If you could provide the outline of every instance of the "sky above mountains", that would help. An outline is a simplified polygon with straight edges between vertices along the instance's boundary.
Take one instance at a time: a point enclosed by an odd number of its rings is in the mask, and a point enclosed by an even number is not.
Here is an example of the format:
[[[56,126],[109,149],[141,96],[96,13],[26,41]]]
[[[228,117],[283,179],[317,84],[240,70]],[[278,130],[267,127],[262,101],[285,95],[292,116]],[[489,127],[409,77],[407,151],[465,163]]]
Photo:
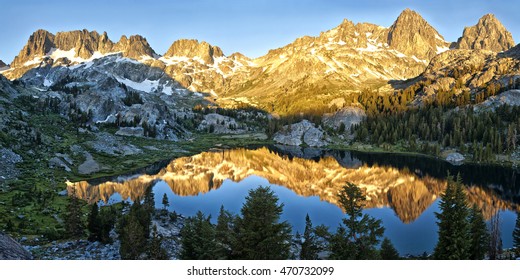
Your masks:
[[[354,22],[368,22],[388,27],[406,7],[418,12],[449,41],[455,41],[460,37],[465,26],[475,25],[480,17],[488,13],[493,13],[512,34],[517,44],[520,30],[520,21],[516,20],[518,5],[509,0],[477,0],[465,1],[443,0],[367,0],[363,1],[339,0],[260,0],[252,1],[230,0],[215,1],[209,0],[152,0],[148,1],[126,0],[91,0],[87,1],[29,0],[22,1],[0,0],[0,59],[9,64],[26,43],[30,35],[37,29],[45,29],[53,33],[81,29],[95,30],[101,33],[106,30],[110,39],[116,41],[123,35],[139,34],[145,37],[157,53],[164,54],[174,41],[183,38],[202,40],[222,48],[226,56],[237,51],[253,58],[266,54],[268,50],[281,47],[304,35],[317,36],[321,32],[336,27],[346,18]]]

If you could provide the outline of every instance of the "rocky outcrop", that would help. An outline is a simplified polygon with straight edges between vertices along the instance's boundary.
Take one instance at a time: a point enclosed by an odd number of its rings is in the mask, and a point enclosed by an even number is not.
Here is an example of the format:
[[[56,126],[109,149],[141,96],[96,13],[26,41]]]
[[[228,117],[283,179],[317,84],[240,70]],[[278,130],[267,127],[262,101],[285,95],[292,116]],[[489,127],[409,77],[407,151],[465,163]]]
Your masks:
[[[24,162],[21,156],[13,152],[11,149],[1,148],[0,151],[0,183],[10,179],[16,178],[20,173],[19,169],[16,166],[17,163]]]
[[[211,133],[222,134],[229,134],[242,133],[246,131],[239,127],[239,126],[235,119],[227,116],[223,116],[215,113],[211,113],[204,116],[204,118],[197,128],[197,130]]]
[[[106,31],[103,35],[99,35],[96,31],[89,32],[89,31],[85,29],[80,31],[80,30],[64,32],[58,32],[55,37],[54,42],[54,48],[65,51],[74,50],[75,56],[80,58],[87,59],[91,57],[96,51],[104,54],[112,51],[113,44],[108,38]]]
[[[458,153],[454,152],[456,153],[451,153],[446,156],[446,161],[447,161],[455,165],[459,165],[462,164],[465,159],[465,158],[462,154]]]
[[[327,145],[328,141],[326,140],[325,135],[321,127],[316,128],[312,123],[306,120],[301,121],[301,122],[289,125],[284,126],[281,131],[274,134],[273,140],[280,144],[286,145],[299,146],[303,144],[313,147],[319,147]]]
[[[494,110],[499,107],[504,105],[515,106],[520,106],[520,90],[510,90],[489,98],[485,101],[479,104],[474,107],[475,111],[486,110]],[[520,77],[517,78],[520,79]]]
[[[127,36],[122,36],[118,43],[114,45],[112,52],[122,52],[124,56],[134,59],[139,60],[143,59],[143,57],[148,58],[156,58],[158,57],[154,50],[150,46],[145,38],[139,35],[134,35],[129,38],[125,37]]]
[[[345,131],[350,131],[352,125],[359,124],[366,116],[366,112],[362,109],[357,107],[348,107],[340,110],[335,113],[331,114],[325,114],[322,119],[323,125],[335,129],[339,129],[343,123]]]
[[[222,51],[219,47],[210,45],[210,44],[204,41],[200,42],[197,40],[183,39],[175,41],[164,55],[165,58],[172,57],[180,57],[193,58],[197,57],[203,61],[207,64],[214,64],[214,58],[225,56]]]
[[[456,48],[463,49],[488,50],[496,52],[506,51],[515,45],[511,34],[493,14],[487,14],[481,18],[475,26],[467,27],[464,29],[462,37],[459,38],[455,46]]]
[[[54,42],[54,35],[46,30],[41,29],[34,32],[30,37],[27,43],[17,56],[16,56],[11,64],[11,67],[22,67],[25,63],[30,61],[35,58],[44,56],[51,51],[52,48],[55,47]]]
[[[22,246],[9,236],[0,232],[0,260],[27,260],[32,259],[31,254],[25,250]]]
[[[411,56],[415,56],[420,59],[430,59],[443,49],[447,49],[449,47],[449,43],[445,42],[442,36],[425,20],[416,12],[409,9],[405,9],[389,29],[388,32],[388,45],[392,48],[399,51],[404,54]]]
[[[447,51],[435,57],[423,73],[418,78],[413,86],[417,86],[421,89],[416,97],[416,104],[428,99],[434,98],[438,91],[448,92],[452,91],[456,96],[464,92],[469,92],[471,96],[475,96],[480,93],[485,93],[489,95],[499,94],[498,89],[517,88],[520,83],[520,46],[517,46],[507,51],[501,53],[485,50],[468,50],[456,49]],[[488,87],[496,90],[489,93]]]

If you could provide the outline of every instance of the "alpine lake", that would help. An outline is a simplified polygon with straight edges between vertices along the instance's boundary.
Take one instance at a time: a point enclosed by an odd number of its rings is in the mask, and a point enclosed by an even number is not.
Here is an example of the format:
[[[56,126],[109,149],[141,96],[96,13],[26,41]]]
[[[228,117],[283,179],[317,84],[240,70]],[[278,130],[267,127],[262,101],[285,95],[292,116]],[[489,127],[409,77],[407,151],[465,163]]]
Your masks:
[[[512,233],[520,201],[520,171],[513,168],[494,165],[465,164],[457,166],[441,160],[422,156],[374,153],[280,146],[260,146],[247,148],[229,149],[215,149],[195,155],[158,163],[129,175],[71,183],[67,182],[69,190],[74,187],[77,195],[90,203],[98,202],[103,205],[143,198],[148,188],[152,188],[157,208],[162,208],[162,198],[165,193],[169,200],[169,209],[185,216],[193,215],[200,210],[216,221],[221,205],[227,210],[238,214],[250,190],[262,186],[270,186],[283,205],[282,219],[291,223],[294,233],[304,231],[306,213],[310,216],[314,226],[324,224],[334,232],[345,216],[338,204],[336,195],[347,182],[351,182],[366,191],[365,213],[382,220],[386,236],[391,240],[401,255],[431,253],[437,241],[437,228],[435,212],[439,212],[439,200],[447,184],[447,174],[460,175],[467,188],[468,204],[478,204],[488,222],[494,215],[499,214],[503,248],[512,248]]]

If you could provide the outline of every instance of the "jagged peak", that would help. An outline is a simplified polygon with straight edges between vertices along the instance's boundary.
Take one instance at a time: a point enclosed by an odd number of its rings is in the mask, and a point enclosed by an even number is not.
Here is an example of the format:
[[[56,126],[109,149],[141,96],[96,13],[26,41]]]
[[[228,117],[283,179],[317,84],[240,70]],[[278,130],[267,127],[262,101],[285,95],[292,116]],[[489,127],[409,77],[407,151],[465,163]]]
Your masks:
[[[462,36],[457,41],[454,47],[461,49],[480,49],[498,52],[504,51],[514,46],[514,41],[511,34],[497,18],[492,14],[486,14],[479,19],[477,24],[473,26],[465,27]]]
[[[180,39],[175,41],[164,55],[166,57],[182,56],[191,58],[198,57],[206,63],[211,64],[214,62],[214,58],[224,56],[223,52],[218,46],[214,46],[204,41],[199,42],[198,40],[194,39]]]
[[[152,49],[145,37],[136,34],[129,37],[122,35],[119,41],[114,46],[113,51],[118,51],[123,52],[124,56],[135,59],[140,60],[144,56],[154,57],[158,57],[157,53]]]
[[[419,20],[426,21],[419,13],[414,10],[409,9],[411,8],[406,8],[406,9],[402,11],[398,17],[397,16],[396,22],[404,21],[412,19],[413,20]]]
[[[413,10],[407,8],[402,12],[388,30],[388,34],[387,38],[389,46],[407,55],[414,55],[421,59],[430,59],[442,50],[447,49],[448,44],[444,39],[420,14]]]

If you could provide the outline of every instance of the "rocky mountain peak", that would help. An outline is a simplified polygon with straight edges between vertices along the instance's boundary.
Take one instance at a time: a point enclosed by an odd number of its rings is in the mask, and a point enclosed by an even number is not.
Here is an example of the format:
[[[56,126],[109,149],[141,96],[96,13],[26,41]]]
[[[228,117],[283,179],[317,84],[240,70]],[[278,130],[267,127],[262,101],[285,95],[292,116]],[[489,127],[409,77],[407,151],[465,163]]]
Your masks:
[[[75,57],[79,57],[85,59],[89,58],[97,51],[104,53],[109,52],[113,45],[113,43],[106,36],[104,42],[101,42],[101,36],[95,31],[90,32],[85,29],[82,30],[71,31],[65,32],[58,32],[55,37],[54,42],[55,48],[60,50],[67,51],[74,49]]]
[[[156,57],[157,55],[143,36],[137,35],[133,35],[128,38],[123,35],[117,44],[114,45],[113,51],[118,51],[123,52],[123,56],[138,60],[142,59],[143,56]]]
[[[515,45],[511,34],[493,14],[487,14],[480,18],[476,26],[467,27],[464,29],[462,37],[459,38],[456,44],[456,48],[463,49],[477,49],[488,50],[496,52],[499,52],[507,50]]]
[[[53,47],[54,35],[46,30],[40,29],[32,34],[29,39],[27,43],[24,47],[20,52],[18,56],[16,56],[11,65],[14,67],[23,66],[25,62],[29,61],[38,56],[43,56],[49,52],[50,52]]]
[[[388,43],[389,46],[409,56],[415,55],[418,59],[430,59],[443,49],[447,48],[448,44],[444,39],[421,15],[414,11],[409,9],[405,9],[389,29],[387,37]]]
[[[0,68],[3,68],[7,66],[1,59],[0,62]]]
[[[192,58],[197,57],[203,60],[207,64],[214,64],[214,57],[220,57],[224,56],[223,51],[219,47],[210,45],[210,44],[204,41],[200,42],[198,40],[190,39],[182,39],[174,42],[165,54],[164,56],[167,57],[179,56]]]

